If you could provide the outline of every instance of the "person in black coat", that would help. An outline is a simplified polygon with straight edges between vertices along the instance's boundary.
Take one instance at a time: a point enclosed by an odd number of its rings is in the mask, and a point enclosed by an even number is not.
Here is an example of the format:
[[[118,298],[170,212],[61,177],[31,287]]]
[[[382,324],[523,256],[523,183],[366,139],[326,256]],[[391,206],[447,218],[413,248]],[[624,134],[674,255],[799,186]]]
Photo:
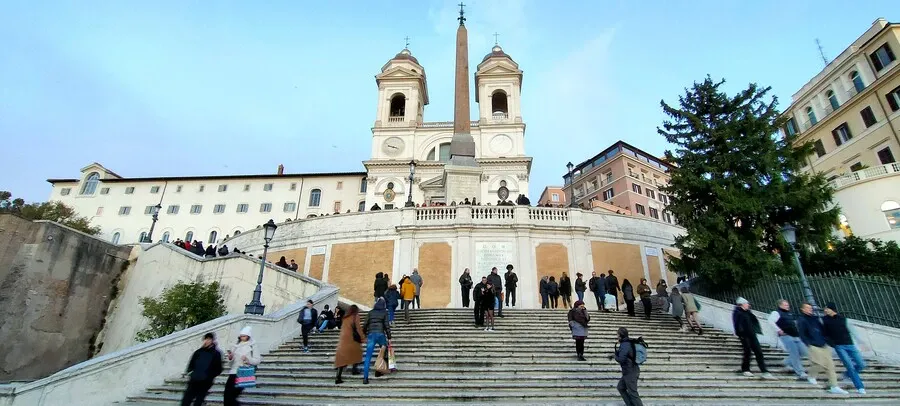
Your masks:
[[[473,286],[473,281],[470,274],[470,269],[466,268],[463,273],[459,279],[461,289],[462,297],[462,304],[464,308],[468,308],[470,304],[470,292]]]
[[[213,333],[206,333],[203,339],[203,343],[202,347],[194,352],[187,366],[185,374],[190,374],[188,385],[184,393],[181,403],[182,406],[190,406],[193,401],[193,406],[199,406],[203,404],[210,388],[213,384],[214,380],[222,371],[222,355],[215,345],[215,338]]]
[[[564,272],[560,278],[559,284],[559,288],[560,294],[562,298],[564,307],[568,309],[572,308],[571,296],[572,292],[572,284],[568,274]]]
[[[488,280],[492,286],[492,290],[497,298],[500,302],[499,308],[496,315],[499,317],[504,317],[502,311],[503,307],[502,294],[502,280],[497,268],[493,267],[491,272],[488,276]],[[494,307],[491,307],[492,312]]]
[[[484,321],[486,326],[485,331],[494,331],[494,308],[500,306],[500,300],[496,293],[496,289],[490,281],[489,278],[487,284],[481,297],[481,307],[484,311]]]
[[[618,297],[618,292],[620,288],[619,283],[617,278],[614,274],[613,270],[610,269],[608,272],[608,276],[606,277],[605,282],[606,293],[611,295],[615,298],[616,310],[617,311],[619,310]]]
[[[626,304],[627,312],[629,316],[634,317],[635,315],[634,305],[635,299],[633,286],[628,279],[624,279],[621,286],[623,298]]]
[[[548,294],[550,298],[551,308],[554,309],[558,308],[559,296],[559,284],[555,281],[555,277],[551,276],[549,279],[547,286]]]
[[[473,291],[474,314],[476,327],[484,327],[484,311],[482,308],[482,303],[483,297],[486,293],[486,287],[488,283],[487,277],[482,277],[481,282],[475,285]]]
[[[740,340],[743,351],[741,370],[744,375],[749,377],[754,375],[750,371],[750,358],[751,352],[754,354],[759,368],[764,378],[770,379],[772,376],[767,370],[762,350],[756,335],[761,334],[761,328],[758,320],[754,314],[750,311],[750,306],[749,301],[740,296],[736,301],[736,305],[732,315],[734,332]]]
[[[513,267],[510,263],[506,266],[507,271],[504,275],[505,285],[506,289],[505,304],[507,307],[510,306],[510,299],[512,302],[512,306],[515,307],[516,303],[516,292],[518,280],[518,277],[514,271]]]
[[[374,297],[376,301],[379,298],[384,296],[385,293],[388,289],[388,280],[382,272],[378,272],[376,275],[374,285]]]
[[[541,304],[541,308],[550,308],[549,291],[548,285],[549,285],[548,277],[544,276],[540,282],[539,288],[539,292],[541,296],[542,303]]]

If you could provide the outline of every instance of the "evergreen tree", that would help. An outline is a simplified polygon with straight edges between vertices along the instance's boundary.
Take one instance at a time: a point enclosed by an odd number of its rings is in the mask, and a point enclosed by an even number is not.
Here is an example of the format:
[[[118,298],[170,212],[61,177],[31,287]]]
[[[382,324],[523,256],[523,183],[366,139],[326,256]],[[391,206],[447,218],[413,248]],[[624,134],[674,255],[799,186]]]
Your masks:
[[[776,132],[786,119],[778,114],[776,97],[766,98],[770,88],[760,88],[754,83],[732,97],[720,89],[725,80],[714,82],[709,76],[679,97],[679,108],[660,102],[668,118],[658,132],[677,148],[666,152],[666,157],[676,168],[670,171],[671,181],[663,190],[672,197],[668,209],[680,225],[686,228],[686,234],[675,239],[675,245],[681,252],[681,258],[670,258],[669,265],[674,272],[706,277],[715,288],[724,289],[752,286],[755,281],[768,275],[793,270],[788,253],[790,249],[779,232],[787,222],[797,227],[798,246],[823,247],[837,222],[838,207],[829,208],[833,192],[821,174],[811,175],[800,172],[804,159],[813,152],[812,143],[792,147],[793,137],[782,138]]]
[[[217,318],[226,314],[226,309],[219,282],[214,282],[207,284],[200,281],[187,283],[180,282],[169,288],[165,289],[158,298],[143,297],[138,300],[143,307],[142,315],[149,319],[149,326],[136,334],[136,341],[144,342],[170,334]]]

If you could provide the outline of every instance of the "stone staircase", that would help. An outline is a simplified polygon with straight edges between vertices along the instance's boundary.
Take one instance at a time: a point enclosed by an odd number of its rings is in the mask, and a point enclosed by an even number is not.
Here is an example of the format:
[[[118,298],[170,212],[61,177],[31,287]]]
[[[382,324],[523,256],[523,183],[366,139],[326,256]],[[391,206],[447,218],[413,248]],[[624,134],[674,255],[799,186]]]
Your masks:
[[[608,359],[613,350],[617,327],[629,328],[632,337],[643,336],[649,346],[648,360],[642,367],[639,391],[646,405],[757,405],[898,404],[900,397],[900,369],[871,361],[863,376],[869,394],[857,395],[849,382],[842,385],[852,393],[846,396],[830,395],[824,389],[796,380],[792,374],[781,373],[783,354],[779,349],[765,348],[766,360],[777,380],[739,376],[740,344],[734,336],[710,328],[701,335],[677,332],[677,323],[665,314],[654,314],[651,320],[629,317],[622,313],[592,313],[590,336],[586,342],[586,362],[575,361],[574,347],[563,310],[505,310],[505,318],[498,318],[495,333],[473,328],[472,310],[458,309],[412,310],[410,325],[398,317],[393,338],[399,371],[380,378],[371,377],[371,384],[363,386],[361,377],[345,372],[343,385],[334,385],[333,359],[338,333],[334,330],[311,337],[311,354],[301,353],[299,338],[286,343],[265,356],[258,370],[258,388],[246,389],[240,401],[247,405],[401,404],[491,403],[540,404],[622,404],[615,387],[621,373],[618,364]],[[180,398],[186,380],[175,378],[128,400],[131,404],[171,404]],[[209,404],[221,404],[224,377],[220,377],[207,400]]]

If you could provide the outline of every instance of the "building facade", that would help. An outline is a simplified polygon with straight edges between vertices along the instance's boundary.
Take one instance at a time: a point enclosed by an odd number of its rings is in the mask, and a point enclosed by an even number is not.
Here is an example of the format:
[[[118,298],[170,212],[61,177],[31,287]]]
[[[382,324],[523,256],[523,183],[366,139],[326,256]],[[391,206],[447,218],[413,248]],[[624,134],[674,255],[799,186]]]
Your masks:
[[[830,180],[835,190],[835,201],[842,209],[841,222],[846,230],[861,237],[900,240],[900,167],[896,158],[900,152],[900,64],[897,60],[900,52],[900,25],[877,19],[873,25],[818,74],[793,95],[791,104],[784,113],[789,118],[782,131],[787,135],[795,136],[794,145],[813,143],[814,151],[807,159],[804,171],[820,173]]]
[[[559,186],[549,186],[544,188],[537,202],[538,206],[561,207],[568,207],[569,203],[565,190]]]
[[[576,207],[587,209],[601,209],[623,214],[647,217],[654,220],[674,224],[675,220],[665,208],[670,198],[659,190],[668,184],[670,164],[620,140],[597,155],[577,165],[572,165],[571,171],[563,176],[564,182],[563,190]]]

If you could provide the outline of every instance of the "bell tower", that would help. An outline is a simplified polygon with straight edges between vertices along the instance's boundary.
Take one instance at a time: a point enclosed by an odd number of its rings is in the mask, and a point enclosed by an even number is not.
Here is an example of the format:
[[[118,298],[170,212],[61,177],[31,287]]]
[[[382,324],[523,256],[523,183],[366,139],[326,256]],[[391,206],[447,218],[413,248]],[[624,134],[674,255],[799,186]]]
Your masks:
[[[486,55],[478,67],[475,75],[476,101],[479,105],[480,124],[503,123],[522,123],[521,108],[521,89],[523,73],[516,62],[496,43],[490,53]]]
[[[393,58],[386,63],[376,77],[378,92],[377,114],[374,127],[413,127],[422,123],[424,110],[424,106],[429,103],[426,79],[424,69],[408,48],[404,48]]]

